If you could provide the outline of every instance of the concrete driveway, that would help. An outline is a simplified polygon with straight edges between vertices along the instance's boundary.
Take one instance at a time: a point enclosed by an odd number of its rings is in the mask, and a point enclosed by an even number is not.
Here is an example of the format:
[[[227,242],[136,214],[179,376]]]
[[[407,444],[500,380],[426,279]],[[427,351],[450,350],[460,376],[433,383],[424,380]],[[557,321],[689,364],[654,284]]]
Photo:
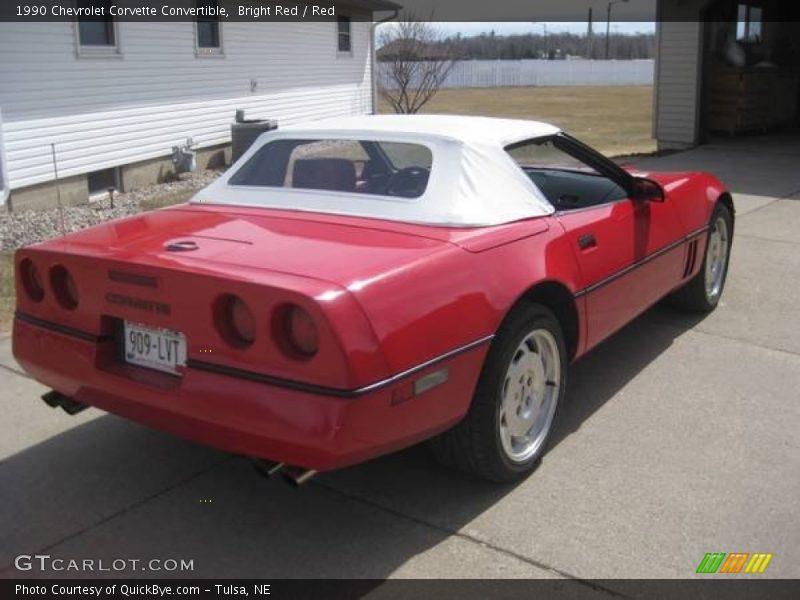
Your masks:
[[[340,472],[322,475],[299,490],[257,477],[246,461],[194,445],[93,410],[71,418],[37,400],[44,389],[16,369],[7,340],[0,341],[0,404],[4,410],[0,429],[0,577],[41,576],[38,572],[17,572],[12,565],[15,555],[41,553],[66,558],[193,558],[195,577],[414,577],[690,578],[706,552],[769,552],[775,555],[763,577],[800,577],[800,233],[800,144],[794,138],[763,140],[726,142],[639,163],[642,169],[706,169],[719,173],[734,190],[738,216],[728,287],[720,309],[703,320],[657,306],[574,366],[554,445],[535,474],[517,486],[499,488],[438,468],[423,446]]]

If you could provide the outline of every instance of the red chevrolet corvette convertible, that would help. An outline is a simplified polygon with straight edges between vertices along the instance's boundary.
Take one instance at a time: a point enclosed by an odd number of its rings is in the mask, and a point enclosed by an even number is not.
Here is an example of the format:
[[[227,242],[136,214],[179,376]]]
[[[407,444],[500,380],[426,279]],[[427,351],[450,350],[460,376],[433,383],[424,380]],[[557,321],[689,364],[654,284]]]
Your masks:
[[[446,464],[493,481],[513,481],[532,471],[544,453],[566,387],[567,366],[663,297],[693,311],[712,311],[718,303],[725,283],[734,223],[733,198],[716,178],[704,173],[640,173],[623,168],[553,126],[537,122],[449,116],[366,116],[323,121],[266,132],[226,173],[187,203],[115,221],[19,250],[16,256],[18,296],[12,344],[17,361],[36,379],[52,389],[43,399],[72,413],[89,405],[233,453],[249,455],[300,483],[316,472],[350,465],[430,439],[434,452]]]

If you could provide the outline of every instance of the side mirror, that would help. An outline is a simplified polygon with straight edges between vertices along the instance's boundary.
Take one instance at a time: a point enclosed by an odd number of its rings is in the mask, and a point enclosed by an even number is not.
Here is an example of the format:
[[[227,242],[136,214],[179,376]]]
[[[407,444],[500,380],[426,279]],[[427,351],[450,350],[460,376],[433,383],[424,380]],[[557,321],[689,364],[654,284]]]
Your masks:
[[[664,202],[666,198],[664,190],[660,184],[650,179],[640,177],[634,178],[634,199],[638,201]]]

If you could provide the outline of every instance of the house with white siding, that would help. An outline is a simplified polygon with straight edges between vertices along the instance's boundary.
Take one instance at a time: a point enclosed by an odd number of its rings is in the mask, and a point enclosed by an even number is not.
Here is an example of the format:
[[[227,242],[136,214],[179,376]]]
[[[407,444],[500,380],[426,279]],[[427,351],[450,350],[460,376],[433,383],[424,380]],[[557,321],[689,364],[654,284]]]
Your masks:
[[[105,20],[20,23],[0,22],[0,183],[0,200],[9,191],[12,210],[56,205],[56,169],[61,199],[66,204],[80,203],[112,186],[125,191],[168,178],[174,171],[171,150],[191,137],[199,168],[223,166],[230,157],[231,126],[236,110],[244,110],[248,119],[275,119],[282,125],[311,119],[370,113],[373,109],[372,69],[374,21],[395,14],[398,6],[387,0],[350,0],[337,4],[336,20],[321,22],[250,22],[206,20],[177,22],[145,22]]]

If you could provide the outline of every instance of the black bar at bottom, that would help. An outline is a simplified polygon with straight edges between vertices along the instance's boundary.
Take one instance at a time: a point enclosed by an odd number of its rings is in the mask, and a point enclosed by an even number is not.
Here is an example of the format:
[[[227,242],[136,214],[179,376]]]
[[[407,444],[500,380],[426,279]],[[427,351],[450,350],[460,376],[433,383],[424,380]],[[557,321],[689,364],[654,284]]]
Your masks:
[[[293,600],[348,600],[362,598],[378,600],[415,600],[453,598],[461,600],[516,600],[524,598],[565,598],[592,599],[629,598],[653,600],[665,599],[722,598],[729,600],[793,600],[800,596],[800,580],[773,580],[730,576],[712,576],[707,579],[681,580],[590,580],[568,579],[538,580],[439,580],[322,579],[308,580],[292,579],[252,580],[208,579],[144,580],[82,579],[60,580],[9,579],[0,581],[0,597],[4,600],[27,598],[70,600],[125,598],[134,600],[148,598],[195,598],[200,599],[235,598]]]

